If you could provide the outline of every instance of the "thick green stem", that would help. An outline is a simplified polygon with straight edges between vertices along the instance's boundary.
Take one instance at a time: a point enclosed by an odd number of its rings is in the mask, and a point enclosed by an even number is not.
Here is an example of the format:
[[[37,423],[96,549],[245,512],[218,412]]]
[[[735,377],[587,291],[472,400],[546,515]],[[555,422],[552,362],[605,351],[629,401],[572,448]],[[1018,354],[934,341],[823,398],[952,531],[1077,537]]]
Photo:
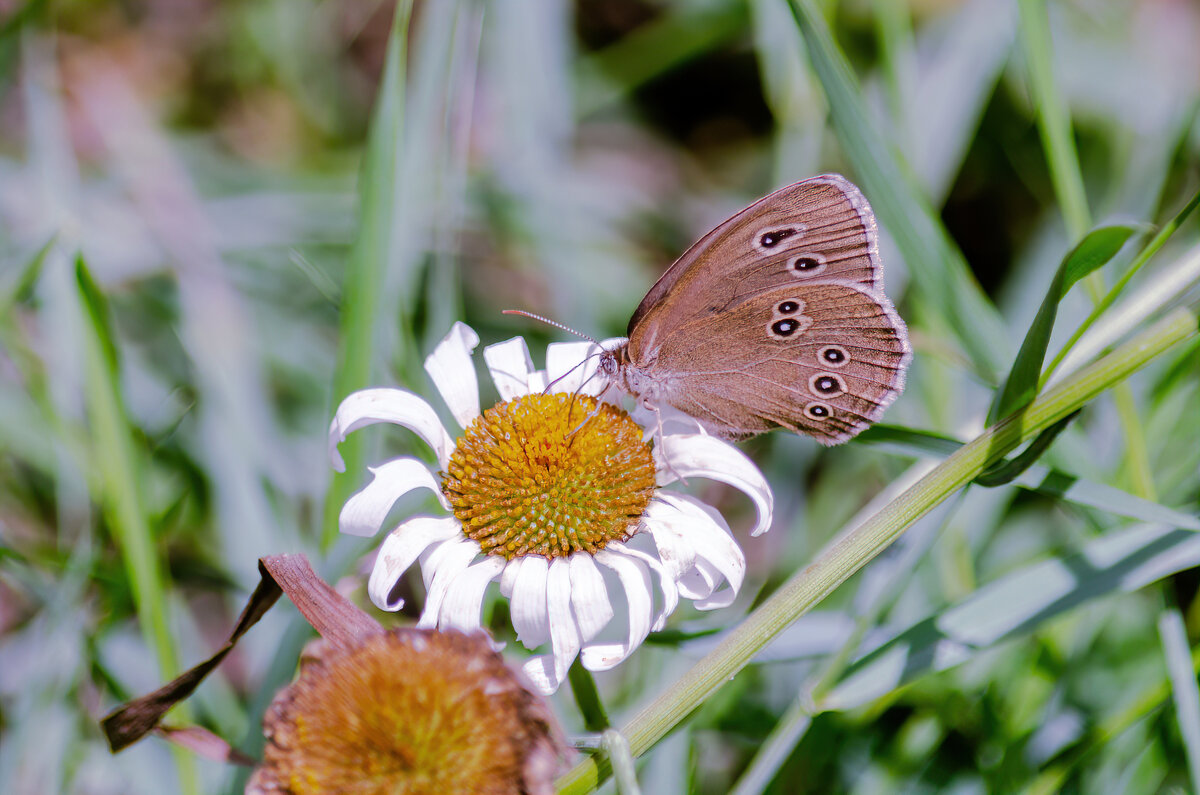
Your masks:
[[[839,536],[805,569],[795,575],[726,637],[724,641],[683,675],[679,681],[643,709],[621,730],[635,756],[644,753],[742,668],[755,654],[891,543],[918,518],[959,490],[995,461],[1145,365],[1171,347],[1198,334],[1196,311],[1182,308],[1100,360],[1078,373],[971,441],[853,531]],[[581,762],[558,782],[562,793],[588,793],[601,782],[601,769],[591,757]]]

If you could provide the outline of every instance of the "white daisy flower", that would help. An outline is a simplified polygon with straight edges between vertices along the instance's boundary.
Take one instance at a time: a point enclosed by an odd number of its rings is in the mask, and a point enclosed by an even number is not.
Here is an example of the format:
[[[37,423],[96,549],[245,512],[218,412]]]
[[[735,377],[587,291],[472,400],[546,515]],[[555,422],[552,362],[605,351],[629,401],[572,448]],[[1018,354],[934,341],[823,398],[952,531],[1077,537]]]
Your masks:
[[[484,348],[484,359],[502,401],[482,413],[471,355],[479,338],[470,327],[458,322],[425,361],[425,368],[463,432],[455,442],[427,401],[405,390],[381,388],[358,391],[342,401],[331,424],[329,444],[334,469],[346,469],[336,447],[352,430],[387,421],[413,430],[435,451],[441,475],[413,457],[400,457],[371,468],[373,480],[348,500],[340,514],[341,532],[364,536],[376,535],[399,496],[419,488],[431,490],[449,516],[413,516],[400,523],[383,541],[367,587],[371,599],[379,608],[395,611],[403,606],[397,586],[406,569],[419,560],[428,596],[418,626],[478,630],[485,589],[498,578],[519,641],[532,650],[549,643],[549,653],[533,657],[525,665],[525,672],[542,692],[555,692],[577,655],[588,670],[606,670],[623,661],[654,630],[660,630],[683,596],[703,610],[731,605],[743,581],[746,560],[719,512],[689,494],[662,488],[684,477],[723,481],[744,491],[757,508],[756,536],[770,527],[774,498],[761,472],[736,447],[702,433],[677,433],[678,419],[661,424],[655,414],[639,408],[640,425],[616,403],[619,396],[595,373],[598,349],[590,342],[550,344],[544,370],[535,370],[522,337]],[[598,637],[614,617],[613,588],[623,588],[628,612],[627,633],[618,641]],[[655,579],[662,599],[655,610]],[[606,349],[623,340],[600,343]]]

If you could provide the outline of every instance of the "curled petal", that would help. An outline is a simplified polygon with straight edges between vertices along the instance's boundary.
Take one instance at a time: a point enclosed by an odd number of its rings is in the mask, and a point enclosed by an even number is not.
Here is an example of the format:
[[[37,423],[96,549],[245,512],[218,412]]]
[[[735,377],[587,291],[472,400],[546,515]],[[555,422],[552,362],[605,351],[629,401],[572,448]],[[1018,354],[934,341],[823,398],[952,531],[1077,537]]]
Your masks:
[[[467,632],[478,630],[481,625],[482,602],[486,588],[504,569],[505,561],[501,558],[494,556],[487,556],[482,560],[469,566],[453,582],[441,606],[438,622],[438,626],[444,629],[452,628]]]
[[[686,527],[675,527],[685,523],[686,519],[674,504],[665,499],[670,493],[660,490],[645,508],[641,528],[652,537],[658,552],[659,559],[673,580],[677,581],[694,567],[697,553],[693,545],[686,540]]]
[[[376,535],[396,501],[410,491],[423,488],[433,492],[443,507],[449,511],[450,507],[441,491],[439,482],[423,463],[415,459],[406,457],[391,460],[378,467],[368,467],[373,476],[372,481],[348,499],[340,512],[339,525],[341,532],[353,535],[367,537]]]
[[[471,355],[480,340],[475,331],[462,322],[456,322],[450,331],[425,360],[424,367],[459,425],[465,429],[480,412],[479,392],[478,383]]]
[[[508,400],[528,394],[530,375],[534,370],[528,348],[524,339],[520,337],[515,337],[510,340],[484,347],[484,358],[501,400]]]
[[[773,514],[773,494],[762,473],[744,454],[731,445],[714,437],[694,434],[668,436],[655,446],[655,456],[658,461],[663,485],[679,478],[699,477],[724,482],[741,490],[753,501],[757,510],[757,522],[750,535],[757,536],[770,528]]]
[[[513,584],[510,608],[512,621],[518,640],[528,648],[533,649],[549,641],[549,621],[547,597],[548,560],[540,555],[531,555],[523,557],[518,577]]]
[[[338,472],[345,472],[345,464],[336,447],[349,433],[366,426],[381,422],[388,422],[406,427],[414,431],[433,449],[442,468],[448,467],[449,455],[455,445],[434,410],[425,400],[406,390],[386,388],[373,388],[354,392],[342,401],[331,423],[329,434],[329,452],[333,467]]]
[[[647,567],[637,560],[607,548],[595,554],[595,561],[616,573],[625,591],[629,614],[627,639],[625,643],[595,644],[584,647],[581,653],[581,661],[586,668],[593,671],[609,670],[627,658],[644,640],[650,631],[653,609],[653,599],[652,582]]]
[[[444,542],[432,551],[423,562],[423,574],[432,581],[427,585],[426,602],[417,626],[423,629],[431,629],[437,626],[442,604],[454,582],[481,551],[478,544],[465,538],[455,538]]]
[[[681,594],[685,586],[696,594],[693,600],[697,609],[708,610],[726,607],[733,603],[741,584],[720,591],[713,595],[717,587],[723,581],[723,575],[713,564],[708,561],[702,559],[697,561],[696,567],[680,581]]]
[[[695,602],[709,598],[723,579],[718,571],[702,560],[698,560],[695,566],[679,579],[678,584],[681,596]]]
[[[663,491],[658,494],[655,501],[665,507],[652,513],[648,507],[646,525],[659,547],[661,557],[673,537],[675,547],[686,542],[695,554],[695,569],[684,573],[689,575],[698,570],[705,584],[700,588],[692,576],[680,580],[681,593],[687,588],[692,594],[684,594],[699,601],[695,604],[700,610],[726,606],[732,602],[744,579],[746,566],[743,553],[731,534],[723,517],[712,507],[689,495]],[[719,580],[714,577],[718,572],[731,586],[716,597],[710,596]]]
[[[651,627],[652,631],[660,631],[665,626],[666,620],[674,611],[678,604],[679,595],[675,580],[656,557],[622,543],[609,543],[605,549],[617,552],[641,562],[651,569],[658,575],[663,592],[664,602],[662,610],[657,614]]]
[[[614,613],[610,598],[602,576],[590,553],[578,552],[569,556],[570,586],[571,603],[575,619],[578,625],[581,640],[585,642],[591,640],[612,620]]]
[[[436,517],[416,516],[401,524],[384,539],[369,578],[368,593],[373,603],[382,610],[395,611],[403,607],[404,600],[392,594],[400,578],[413,562],[431,546],[452,538],[460,533],[460,526],[457,520],[451,517]]]

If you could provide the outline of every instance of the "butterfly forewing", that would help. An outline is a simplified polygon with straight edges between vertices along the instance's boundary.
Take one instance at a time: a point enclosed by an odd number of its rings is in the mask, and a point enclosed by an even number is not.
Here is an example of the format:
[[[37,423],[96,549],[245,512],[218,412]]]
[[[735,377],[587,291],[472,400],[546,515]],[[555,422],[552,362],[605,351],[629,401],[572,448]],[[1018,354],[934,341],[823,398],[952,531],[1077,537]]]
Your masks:
[[[693,319],[723,313],[748,297],[785,281],[837,280],[876,289],[882,282],[874,217],[864,197],[855,186],[837,174],[807,179],[779,190],[743,210],[704,236],[665,273],[639,305],[629,324],[630,356],[633,361],[648,361],[664,332]]]

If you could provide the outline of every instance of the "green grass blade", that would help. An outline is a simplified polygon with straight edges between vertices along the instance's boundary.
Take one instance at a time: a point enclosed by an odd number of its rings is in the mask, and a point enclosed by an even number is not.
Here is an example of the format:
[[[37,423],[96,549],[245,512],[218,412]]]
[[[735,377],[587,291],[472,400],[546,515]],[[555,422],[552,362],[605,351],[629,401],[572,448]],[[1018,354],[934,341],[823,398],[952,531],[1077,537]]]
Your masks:
[[[613,103],[630,91],[679,64],[704,53],[735,35],[746,26],[747,6],[741,2],[719,2],[715,3],[668,5],[657,19],[640,26],[611,45],[591,55],[581,57],[578,61],[575,92],[577,118],[583,118]]]
[[[1024,466],[1021,473],[1010,481],[1020,487],[1085,507],[1150,523],[1159,523],[1200,531],[1200,518],[1182,512],[1111,486],[1086,479],[1070,473],[1040,465]],[[946,457],[961,448],[962,442],[946,436],[892,426],[876,425],[858,437],[868,437],[868,441],[899,455],[921,457],[933,456]]]
[[[1037,393],[1042,366],[1060,303],[1074,284],[1111,260],[1138,229],[1130,225],[1113,225],[1097,228],[1086,235],[1065,257],[1059,267],[1020,348],[1004,386],[989,415],[989,423],[1009,414],[1029,402]]]
[[[1162,312],[1200,281],[1200,246],[1193,246],[1173,262],[1156,271],[1155,278],[1144,281],[1136,290],[1105,312],[1100,322],[1092,327],[1063,358],[1052,376],[1046,379],[1048,384],[1053,384],[1116,343],[1144,322]]]
[[[866,108],[861,91],[845,57],[834,40],[825,19],[810,0],[789,0],[797,25],[804,38],[813,67],[825,91],[830,108],[831,118],[844,152],[880,220],[892,234],[911,271],[916,287],[939,317],[938,330],[952,336],[966,353],[977,371],[985,380],[994,381],[1011,355],[1003,322],[973,277],[963,257],[892,145],[877,127]]]
[[[820,89],[808,68],[802,40],[793,33],[790,13],[785,0],[754,0],[750,4],[755,50],[765,100],[775,121],[773,183],[782,185],[819,171],[827,110]]]
[[[110,327],[107,303],[80,257],[75,264],[80,299],[86,320],[84,346],[88,416],[91,429],[95,471],[101,474],[100,497],[104,514],[120,548],[141,625],[149,646],[155,650],[161,676],[168,679],[177,673],[172,640],[166,621],[164,577],[141,492],[141,477],[134,445],[134,435],[126,416],[117,376],[117,353]]]
[[[1178,528],[1200,531],[1200,518],[1108,485],[1099,483],[1036,464],[1013,481],[1017,486],[1082,506],[1145,522],[1166,524]]]
[[[1046,369],[1042,377],[1044,384],[1083,335],[1123,292],[1131,279],[1169,239],[1200,202],[1200,192],[1197,192],[1187,204],[1166,224],[1158,232],[1139,253],[1126,271],[1101,300],[1097,302],[1087,317],[1077,328]]]
[[[39,248],[20,271],[17,276],[10,285],[5,285],[0,293],[0,321],[8,321],[15,305],[26,298],[41,275],[47,256],[57,242],[57,236],[52,236],[43,246]]]
[[[906,99],[908,143],[913,148],[906,150],[906,160],[935,207],[941,207],[960,174],[969,150],[981,130],[985,112],[992,101],[996,87],[1009,60],[1016,31],[1016,10],[1008,3],[972,2],[963,4],[948,16],[945,25],[924,25],[916,43],[918,68],[911,94]]]
[[[1158,624],[1175,706],[1175,718],[1183,739],[1192,791],[1200,791],[1200,692],[1193,669],[1189,640],[1182,616],[1177,609],[1167,609],[1161,615]]]
[[[812,722],[811,708],[803,700],[797,699],[790,706],[761,745],[750,765],[742,774],[731,789],[729,795],[757,795],[765,791],[793,751],[796,745],[807,732]]]
[[[976,484],[990,488],[1006,484],[1014,480],[1036,462],[1049,448],[1055,440],[1078,414],[1078,412],[1066,417],[1043,431],[1019,454],[1009,459],[1004,459],[986,470],[975,479]]]
[[[856,438],[855,442],[877,445],[891,449],[898,454],[921,456],[931,454],[943,457],[953,454],[962,446],[962,442],[952,437],[923,430],[880,423],[870,427]]]
[[[845,710],[866,704],[924,675],[954,667],[1007,640],[1027,635],[1047,622],[1084,603],[1115,593],[1134,591],[1171,574],[1200,564],[1200,535],[1193,532],[1160,526],[1140,527],[1103,536],[1085,545],[1078,553],[1033,564],[987,584],[960,603],[918,622],[878,647],[849,668],[846,675],[821,704],[824,709]]]
[[[136,451],[133,430],[127,417],[119,384],[117,350],[110,325],[107,302],[89,273],[83,258],[76,259],[76,279],[83,320],[82,349],[85,373],[85,400],[91,435],[91,466],[99,476],[99,500],[108,526],[116,541],[131,589],[141,631],[147,646],[154,650],[160,676],[165,681],[179,672],[174,643],[167,622],[167,594],[166,579],[152,533],[147,507],[144,501],[142,476]],[[186,793],[198,792],[194,760],[186,751],[174,753],[177,762],[181,790]],[[180,707],[177,715],[185,718],[188,709]]]
[[[1025,50],[1032,92],[1036,106],[1038,127],[1049,165],[1054,188],[1062,209],[1069,237],[1072,241],[1080,239],[1091,225],[1091,221],[1071,125],[1069,111],[1059,94],[1052,67],[1052,47],[1047,10],[1043,0],[1019,0],[1022,41]]]
[[[359,233],[347,264],[343,288],[338,356],[333,382],[334,405],[352,392],[370,384],[376,359],[376,342],[380,312],[379,299],[385,293],[386,269],[395,245],[393,229],[403,139],[408,26],[412,7],[411,0],[400,0],[397,4],[390,34],[383,77],[360,177]],[[346,471],[333,477],[326,495],[321,545],[326,549],[338,533],[338,517],[342,505],[354,490],[362,474],[365,453],[362,435],[351,435],[339,448],[346,465]]]

